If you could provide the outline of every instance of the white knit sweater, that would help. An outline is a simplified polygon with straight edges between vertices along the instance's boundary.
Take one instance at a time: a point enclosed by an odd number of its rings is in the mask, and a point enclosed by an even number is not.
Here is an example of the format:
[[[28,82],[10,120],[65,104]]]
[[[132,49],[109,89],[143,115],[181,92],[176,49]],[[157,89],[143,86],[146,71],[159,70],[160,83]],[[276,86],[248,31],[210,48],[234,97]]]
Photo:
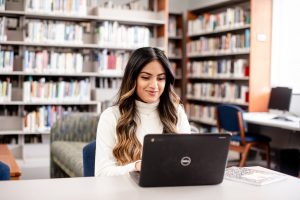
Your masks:
[[[115,145],[117,141],[116,128],[117,122],[120,116],[119,110],[117,106],[113,106],[105,110],[101,115],[98,125],[97,132],[96,148],[95,171],[95,176],[109,176],[122,175],[134,170],[135,166],[134,162],[123,166],[119,166],[116,161],[114,157],[112,152]],[[146,134],[153,133],[163,133],[163,126],[160,120],[159,115],[157,109],[159,102],[151,103],[153,104],[144,103],[140,101],[136,101],[137,112],[141,121],[137,120],[137,128],[136,135],[139,141],[143,144],[143,139]],[[177,110],[178,110],[178,118],[177,129],[179,133],[190,133],[191,131],[189,123],[186,115],[182,106],[179,106]]]

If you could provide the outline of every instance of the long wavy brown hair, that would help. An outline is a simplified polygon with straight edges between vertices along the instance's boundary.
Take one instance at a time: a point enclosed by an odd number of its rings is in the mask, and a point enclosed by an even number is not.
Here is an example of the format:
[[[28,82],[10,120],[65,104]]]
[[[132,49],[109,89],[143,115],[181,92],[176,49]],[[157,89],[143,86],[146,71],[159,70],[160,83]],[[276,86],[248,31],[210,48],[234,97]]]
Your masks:
[[[135,50],[132,54],[126,66],[124,74],[116,103],[117,106],[119,106],[120,116],[116,126],[117,142],[113,150],[113,154],[119,165],[124,165],[132,162],[141,159],[142,146],[136,136],[137,124],[136,120],[138,120],[135,102],[137,98],[136,90],[137,78],[143,67],[154,60],[158,61],[163,67],[166,73],[166,82],[164,90],[160,98],[158,109],[160,119],[163,125],[163,133],[176,133],[177,131],[176,125],[178,120],[176,108],[180,102],[180,98],[176,94],[173,87],[174,81],[174,76],[171,69],[171,65],[164,53],[160,49],[149,47],[145,47]]]

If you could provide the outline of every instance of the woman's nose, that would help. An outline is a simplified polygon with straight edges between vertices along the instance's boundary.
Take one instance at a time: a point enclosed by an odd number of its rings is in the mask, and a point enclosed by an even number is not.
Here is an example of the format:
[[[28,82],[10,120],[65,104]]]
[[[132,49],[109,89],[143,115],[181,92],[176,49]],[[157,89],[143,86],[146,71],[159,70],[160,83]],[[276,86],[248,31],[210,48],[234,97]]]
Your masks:
[[[158,81],[155,79],[157,78],[153,79],[152,79],[150,83],[150,87],[153,88],[157,88],[158,86]]]

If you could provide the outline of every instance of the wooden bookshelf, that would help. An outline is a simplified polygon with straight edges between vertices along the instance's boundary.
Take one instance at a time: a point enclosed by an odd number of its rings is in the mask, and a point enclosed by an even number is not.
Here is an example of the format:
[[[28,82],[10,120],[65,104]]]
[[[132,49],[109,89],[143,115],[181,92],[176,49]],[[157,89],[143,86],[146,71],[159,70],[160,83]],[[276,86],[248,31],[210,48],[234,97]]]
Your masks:
[[[220,33],[232,32],[241,30],[250,28],[250,25],[248,24],[244,25],[238,25],[233,27],[227,28],[223,28],[218,30],[208,31],[203,31],[198,33],[194,33],[187,36],[189,37],[195,37],[207,35],[219,34]]]
[[[7,128],[0,128],[0,143],[5,143],[21,149],[21,154],[17,157],[26,158],[22,150],[27,145],[24,141],[29,137],[38,135],[40,144],[49,146],[49,130],[36,129],[32,130],[26,130],[23,123],[26,115],[43,107],[51,106],[55,109],[63,108],[67,110],[71,108],[77,111],[98,113],[110,104],[112,93],[116,92],[123,74],[124,67],[131,52],[137,48],[145,46],[151,46],[159,48],[167,52],[168,48],[168,10],[169,0],[148,0],[148,10],[132,10],[105,8],[100,5],[87,6],[85,11],[81,13],[74,13],[74,11],[63,11],[35,10],[26,6],[28,1],[15,0],[17,1],[6,1],[5,10],[0,10],[0,20],[4,25],[0,36],[0,80],[12,85],[10,100],[6,100],[0,96],[0,122],[8,124]],[[77,98],[60,100],[60,98],[53,100],[44,99],[36,100],[24,100],[25,81],[36,81],[39,88],[43,88],[43,84],[64,82],[69,84],[87,79],[90,86],[90,92],[86,95],[90,98],[84,99]],[[119,42],[111,38],[109,42],[103,42],[100,37],[107,33],[109,37],[114,34],[106,32],[99,32],[104,30],[103,26],[111,26],[112,24],[129,32],[130,29],[149,31],[147,43],[135,43],[128,41]],[[76,35],[75,39],[66,32],[60,32],[65,35],[64,40],[40,37],[35,26],[45,26],[60,28],[57,24],[64,24],[64,26],[70,26],[69,31],[76,27],[83,35]],[[6,58],[1,55],[1,51],[13,52],[12,56],[13,64],[12,70],[8,68],[1,68],[1,63]],[[56,68],[51,68],[52,57],[65,57],[63,64]],[[113,63],[106,62],[107,66],[98,60],[113,59]],[[75,63],[82,62],[81,69],[76,71]],[[14,139],[11,145],[9,139],[5,139],[6,135]],[[14,25],[14,27],[7,27],[7,20]],[[72,62],[72,71],[67,68],[71,66],[68,62]],[[77,54],[82,56],[75,61]],[[71,54],[73,60],[68,60]],[[45,5],[50,2],[42,1]],[[36,59],[31,60],[31,56]],[[79,33],[75,31],[74,35]]]
[[[250,104],[243,102],[242,102],[231,100],[225,100],[213,98],[197,98],[190,96],[186,96],[187,100],[193,101],[206,102],[212,104],[228,103],[231,104],[242,106],[247,106]]]
[[[186,109],[206,110],[207,106],[212,114],[213,107],[221,103],[227,103],[237,105],[251,112],[267,110],[268,94],[270,84],[271,24],[271,16],[272,4],[271,0],[229,0],[208,6],[187,11],[187,35],[186,39],[187,43],[186,76],[187,83],[186,94]],[[195,122],[204,127],[209,131],[215,126],[215,116],[211,114],[209,119],[207,116],[198,117],[194,110],[186,111],[193,114],[189,116],[191,121]],[[257,38],[259,34],[263,35],[267,40],[261,41]],[[228,88],[223,95],[215,95],[222,91],[222,88]],[[228,98],[227,93],[233,90],[229,88],[240,91],[238,93],[232,92]],[[222,20],[225,15],[228,21]],[[241,66],[243,70],[238,70]],[[234,74],[237,70],[239,74]]]
[[[204,124],[206,124],[212,126],[216,126],[216,121],[212,120],[207,120],[203,119],[199,120],[199,118],[194,117],[190,117],[189,120],[193,122]]]
[[[11,101],[9,102],[0,102],[0,105],[92,105],[96,106],[100,103],[97,101]]]
[[[184,44],[184,34],[183,17],[183,13],[175,12],[171,12],[169,13],[168,40],[169,38],[168,45],[168,58],[172,64],[176,79],[175,82],[175,87],[177,94],[182,98],[180,99],[184,100],[184,77]]]

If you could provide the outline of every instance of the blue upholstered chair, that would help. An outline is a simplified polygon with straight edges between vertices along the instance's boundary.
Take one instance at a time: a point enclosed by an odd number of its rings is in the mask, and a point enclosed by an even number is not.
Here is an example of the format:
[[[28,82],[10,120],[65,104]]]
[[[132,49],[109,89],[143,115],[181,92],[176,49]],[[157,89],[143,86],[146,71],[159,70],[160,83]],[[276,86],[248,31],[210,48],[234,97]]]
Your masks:
[[[83,175],[86,177],[90,176],[94,176],[95,160],[96,140],[95,142],[95,140],[93,141],[85,146],[84,145],[83,152]]]
[[[4,163],[0,161],[0,181],[3,180],[10,180],[10,168]]]
[[[271,140],[269,137],[263,135],[257,134],[252,134],[247,132],[245,127],[245,123],[243,119],[243,111],[240,107],[228,104],[225,104],[217,106],[217,111],[216,115],[217,119],[217,127],[220,133],[223,130],[234,133],[230,140],[235,142],[230,145],[230,150],[236,151],[240,153],[241,157],[239,165],[240,167],[244,166],[248,155],[251,148],[254,147],[263,150],[266,156],[267,163],[267,167],[270,168],[270,146],[269,144]]]

